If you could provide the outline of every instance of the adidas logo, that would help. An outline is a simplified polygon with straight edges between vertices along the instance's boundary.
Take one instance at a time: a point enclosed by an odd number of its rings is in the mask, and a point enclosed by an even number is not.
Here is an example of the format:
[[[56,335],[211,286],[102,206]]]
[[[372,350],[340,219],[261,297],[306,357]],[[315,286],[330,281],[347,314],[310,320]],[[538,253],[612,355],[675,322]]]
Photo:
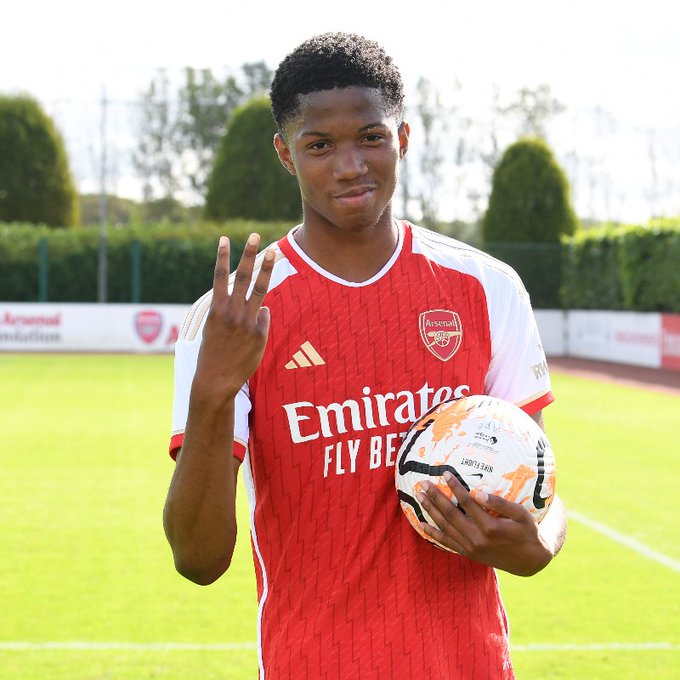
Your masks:
[[[292,360],[288,362],[285,366],[286,369],[292,369],[324,365],[325,361],[321,357],[309,341],[307,341],[301,345],[301,349],[294,354]]]

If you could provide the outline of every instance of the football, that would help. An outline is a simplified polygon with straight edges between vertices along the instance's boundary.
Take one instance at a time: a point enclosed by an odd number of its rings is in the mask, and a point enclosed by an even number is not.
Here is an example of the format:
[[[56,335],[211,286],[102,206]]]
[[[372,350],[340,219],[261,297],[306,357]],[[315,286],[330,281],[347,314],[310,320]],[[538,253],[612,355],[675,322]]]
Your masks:
[[[396,487],[402,510],[410,523],[420,535],[444,549],[450,550],[429,537],[421,527],[421,521],[437,526],[416,499],[416,493],[422,490],[422,482],[426,480],[434,484],[448,497],[457,502],[443,476],[448,470],[469,490],[480,490],[524,505],[539,523],[550,506],[555,492],[555,458],[549,442],[543,430],[531,417],[514,404],[500,399],[482,395],[476,395],[444,402],[434,407],[411,426],[399,450],[395,470]]]

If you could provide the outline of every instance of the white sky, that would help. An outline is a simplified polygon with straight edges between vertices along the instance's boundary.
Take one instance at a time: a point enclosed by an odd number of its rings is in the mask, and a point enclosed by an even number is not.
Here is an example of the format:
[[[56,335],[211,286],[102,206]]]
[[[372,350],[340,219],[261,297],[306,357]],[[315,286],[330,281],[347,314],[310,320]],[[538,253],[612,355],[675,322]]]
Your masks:
[[[261,59],[273,67],[302,40],[325,30],[351,30],[379,41],[401,68],[408,91],[424,75],[446,92],[458,78],[463,86],[460,96],[481,101],[496,83],[509,95],[521,87],[548,83],[556,97],[569,107],[563,128],[577,127],[577,111],[602,107],[627,131],[654,129],[680,131],[680,41],[678,32],[680,5],[672,0],[618,1],[483,0],[449,1],[420,0],[407,4],[394,0],[350,0],[328,3],[293,0],[150,0],[84,1],[74,0],[0,0],[0,93],[26,91],[40,100],[61,126],[71,153],[79,156],[75,176],[84,183],[94,173],[78,130],[90,135],[97,127],[97,102],[104,86],[109,99],[134,101],[158,68],[211,67],[216,73]],[[631,178],[644,150],[628,160],[619,152],[610,163],[631,165]],[[680,191],[680,137],[670,136],[677,147],[668,161],[677,160]],[[669,208],[680,214],[680,198]],[[91,158],[97,139],[87,142]]]

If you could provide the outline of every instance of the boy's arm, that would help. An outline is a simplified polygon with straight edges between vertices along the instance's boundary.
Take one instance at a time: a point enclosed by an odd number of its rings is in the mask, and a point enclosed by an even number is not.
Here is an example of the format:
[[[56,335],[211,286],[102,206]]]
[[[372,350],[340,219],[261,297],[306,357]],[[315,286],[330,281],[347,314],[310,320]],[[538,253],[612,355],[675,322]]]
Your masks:
[[[267,291],[274,261],[274,251],[266,251],[249,298],[247,293],[252,281],[259,237],[253,233],[248,240],[236,272],[232,293],[228,291],[230,246],[227,238],[221,236],[217,257],[210,310],[206,320],[189,402],[189,408],[183,443],[168,493],[163,516],[165,532],[172,549],[177,571],[198,584],[208,584],[217,579],[229,566],[236,539],[235,495],[238,464],[233,455],[235,397],[260,363],[267,341],[269,326],[269,312],[261,303]]]

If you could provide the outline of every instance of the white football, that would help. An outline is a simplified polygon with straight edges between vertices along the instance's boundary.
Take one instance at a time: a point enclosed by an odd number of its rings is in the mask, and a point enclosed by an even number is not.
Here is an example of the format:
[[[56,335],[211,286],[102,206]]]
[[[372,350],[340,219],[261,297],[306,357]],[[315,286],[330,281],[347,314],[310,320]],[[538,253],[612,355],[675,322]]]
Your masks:
[[[440,547],[448,549],[432,539],[422,530],[421,521],[437,526],[417,500],[416,493],[421,490],[424,479],[434,484],[456,504],[455,498],[442,474],[449,470],[468,490],[480,490],[524,505],[540,523],[554,498],[556,469],[554,454],[544,431],[531,417],[514,404],[500,399],[483,395],[475,395],[441,403],[433,408],[412,425],[400,448],[395,469],[395,481],[401,507],[408,520],[419,534]]]

